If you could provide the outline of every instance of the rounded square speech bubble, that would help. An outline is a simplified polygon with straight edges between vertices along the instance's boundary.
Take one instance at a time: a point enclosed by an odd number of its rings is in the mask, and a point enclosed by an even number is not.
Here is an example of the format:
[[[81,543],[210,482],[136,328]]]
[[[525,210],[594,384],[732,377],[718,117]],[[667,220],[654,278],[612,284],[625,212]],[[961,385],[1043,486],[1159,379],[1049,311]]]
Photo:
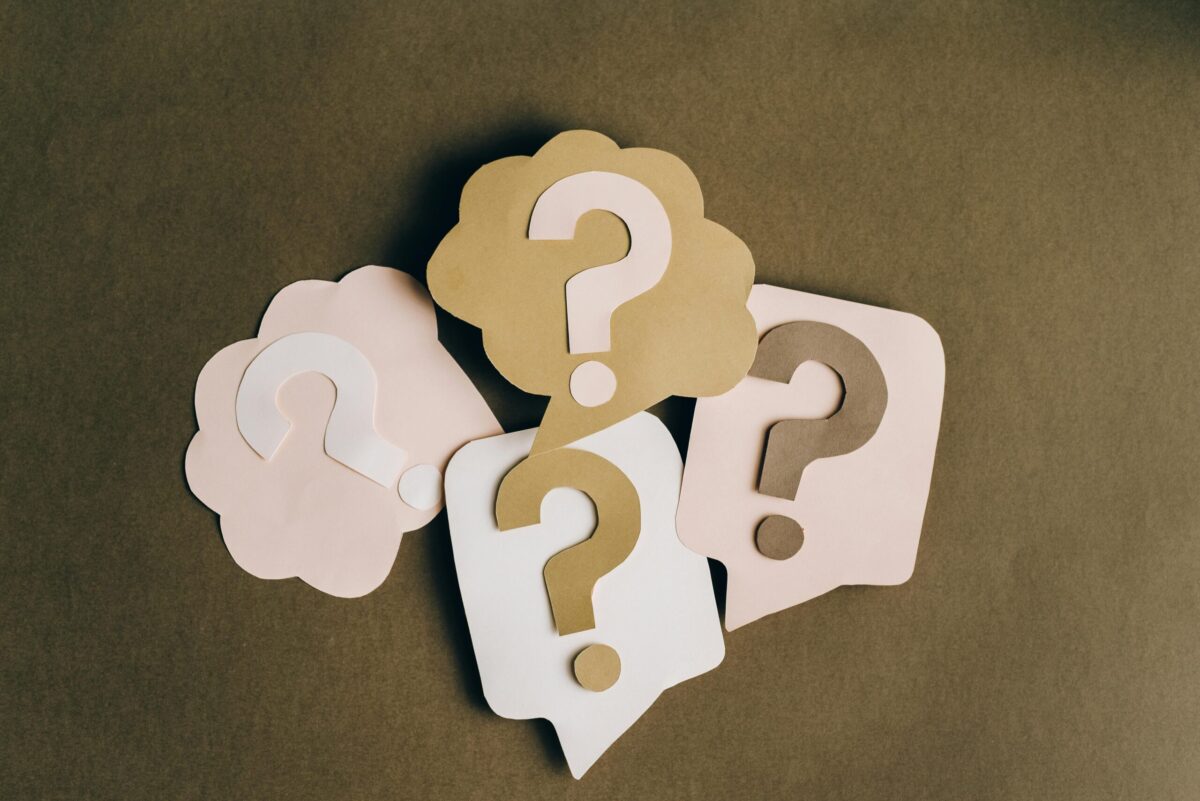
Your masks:
[[[529,455],[537,429],[491,437],[467,445],[454,456],[446,470],[446,503],[459,582],[485,696],[493,712],[511,719],[546,718],[553,723],[572,773],[577,779],[648,709],[665,689],[715,668],[724,657],[724,645],[707,561],[682,546],[674,529],[683,463],[671,435],[657,418],[644,412],[568,446],[600,456],[620,470],[636,490],[640,506],[641,532],[628,556],[596,582],[592,600],[596,627],[560,636],[548,596],[544,569],[551,557],[589,538],[598,523],[597,509],[585,494],[573,489],[551,489],[540,506],[540,523],[501,531],[497,523],[496,500],[502,479]],[[619,679],[610,688],[598,692],[581,687],[573,672],[576,657],[590,645],[607,644],[620,655]],[[563,476],[560,485],[570,485],[571,476]]]
[[[932,327],[915,315],[764,285],[754,286],[748,303],[762,340],[752,373],[725,395],[697,401],[677,519],[681,540],[695,552],[722,561],[728,570],[725,620],[728,631],[848,584],[894,585],[908,580],[913,571],[931,478],[943,399],[945,363],[940,339]]]

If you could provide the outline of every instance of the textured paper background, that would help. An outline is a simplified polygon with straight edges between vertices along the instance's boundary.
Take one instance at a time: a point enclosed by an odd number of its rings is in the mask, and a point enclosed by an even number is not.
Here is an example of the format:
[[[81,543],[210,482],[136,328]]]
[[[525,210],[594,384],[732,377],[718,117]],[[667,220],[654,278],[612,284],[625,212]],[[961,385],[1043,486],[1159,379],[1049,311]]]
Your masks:
[[[791,798],[866,799],[1191,799],[1200,794],[1200,322],[1200,13],[1191,2],[923,3],[905,12],[892,2],[544,6],[412,4],[247,7],[203,1],[185,5],[0,4],[0,417],[5,423],[0,459],[0,721],[0,796],[7,798],[432,799]],[[254,580],[223,552],[215,517],[185,489],[181,459],[195,428],[190,397],[199,368],[222,345],[253,335],[266,302],[286,283],[377,262],[417,271],[453,221],[461,184],[484,161],[534,150],[558,130],[583,127],[680,155],[700,178],[708,213],[750,245],[760,281],[916,312],[939,330],[947,355],[946,411],[916,575],[901,588],[845,588],[730,635],[723,665],[665,695],[580,783],[572,781],[546,724],[515,724],[492,714],[481,700],[443,518],[405,537],[391,579],[364,600],[331,599],[300,583]],[[443,313],[440,331],[510,430],[537,424],[541,404],[509,389],[482,361],[478,332]],[[665,412],[686,442],[682,401]]]

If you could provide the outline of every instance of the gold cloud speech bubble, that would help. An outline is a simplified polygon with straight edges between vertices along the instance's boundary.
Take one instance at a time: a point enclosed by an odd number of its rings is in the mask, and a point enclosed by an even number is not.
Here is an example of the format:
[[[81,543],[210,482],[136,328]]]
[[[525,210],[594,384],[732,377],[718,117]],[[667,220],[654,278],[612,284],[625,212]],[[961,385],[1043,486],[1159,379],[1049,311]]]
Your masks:
[[[704,217],[702,192],[694,175],[681,160],[663,151],[641,148],[621,149],[609,138],[590,131],[571,131],[556,136],[531,157],[510,157],[487,164],[473,175],[462,192],[459,222],[440,244],[428,267],[428,283],[434,299],[451,313],[483,329],[485,351],[498,370],[520,389],[552,398],[532,449],[536,453],[565,445],[614,424],[672,395],[699,397],[723,394],[745,376],[754,358],[758,335],[745,304],[754,278],[754,262],[746,245],[728,230]]]

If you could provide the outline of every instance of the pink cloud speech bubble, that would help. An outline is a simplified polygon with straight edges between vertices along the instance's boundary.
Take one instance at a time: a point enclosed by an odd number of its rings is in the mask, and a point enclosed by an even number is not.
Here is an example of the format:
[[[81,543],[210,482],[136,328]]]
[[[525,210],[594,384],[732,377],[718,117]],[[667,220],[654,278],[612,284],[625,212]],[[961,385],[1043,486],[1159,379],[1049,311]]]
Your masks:
[[[297,577],[319,590],[340,597],[359,597],[377,588],[391,570],[403,533],[425,526],[441,509],[441,474],[453,452],[469,441],[503,432],[475,386],[438,341],[434,309],[428,292],[409,275],[394,269],[370,265],[351,272],[337,283],[309,279],[287,286],[275,296],[263,318],[257,338],[234,343],[220,351],[202,368],[194,398],[199,428],[188,449],[184,467],[190,488],[202,502],[219,514],[224,542],[237,564],[256,577],[270,579]],[[289,347],[299,368],[291,370],[265,363]],[[374,470],[360,440],[372,436],[376,450]],[[251,424],[271,428],[266,448],[254,434]],[[380,448],[396,469],[379,469]],[[238,393],[244,380],[259,383]],[[313,350],[322,345],[333,347],[323,354]],[[341,419],[330,420],[336,405]]]

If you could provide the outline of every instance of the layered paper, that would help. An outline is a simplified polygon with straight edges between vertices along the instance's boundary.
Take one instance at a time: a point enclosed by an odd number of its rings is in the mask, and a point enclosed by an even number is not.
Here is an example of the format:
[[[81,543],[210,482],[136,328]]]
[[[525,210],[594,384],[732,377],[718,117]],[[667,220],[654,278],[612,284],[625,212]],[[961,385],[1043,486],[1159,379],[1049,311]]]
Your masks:
[[[460,205],[460,222],[442,241],[429,264],[428,277],[433,297],[450,312],[482,329],[487,355],[504,376],[525,391],[552,397],[532,450],[539,452],[568,444],[641,411],[670,395],[709,396],[726,391],[745,375],[754,357],[756,336],[745,302],[753,280],[754,264],[748,249],[734,234],[704,216],[703,198],[696,178],[681,160],[662,151],[640,148],[621,149],[604,135],[572,130],[554,137],[532,157],[509,157],[484,166],[466,183]]]
[[[280,290],[266,311],[257,337],[225,347],[206,364],[197,381],[195,403],[199,429],[188,449],[184,470],[193,493],[220,516],[221,533],[232,557],[247,572],[267,580],[298,577],[325,593],[353,598],[374,590],[388,575],[404,532],[426,525],[441,507],[441,474],[451,454],[465,442],[500,432],[500,427],[475,387],[438,341],[434,309],[428,293],[411,276],[394,269],[370,265],[349,273],[340,282],[302,281]]]
[[[619,518],[631,505],[596,489],[598,484],[622,482],[606,475],[584,487],[601,501],[568,486],[582,474],[565,474],[552,481],[521,482],[521,491],[536,494],[554,484],[538,505],[537,523],[530,516],[504,522],[529,524],[500,530],[496,504],[501,485],[530,455],[536,429],[471,442],[455,455],[446,473],[447,509],[459,582],[486,700],[497,714],[512,719],[546,718],[553,723],[573,775],[580,778],[605,750],[645,712],[665,689],[716,667],[723,658],[724,647],[707,561],[681,545],[674,527],[683,465],[671,435],[653,415],[642,413],[571,445],[568,450],[600,458],[624,476],[636,492],[640,529],[632,549],[600,576],[590,597],[595,627],[560,634],[546,581],[547,563],[586,544],[600,522]],[[587,652],[595,663],[583,674],[602,681],[615,666],[604,646],[619,655],[619,678],[605,690],[589,689],[579,675],[578,657]]]
[[[756,285],[748,303],[764,343],[755,370],[728,393],[696,402],[678,518],[680,539],[692,550],[723,562],[729,573],[724,622],[729,631],[847,584],[899,584],[913,573],[931,478],[940,421],[944,381],[944,356],[938,334],[923,320],[910,314],[770,286]],[[783,334],[795,340],[777,349],[770,340]]]

